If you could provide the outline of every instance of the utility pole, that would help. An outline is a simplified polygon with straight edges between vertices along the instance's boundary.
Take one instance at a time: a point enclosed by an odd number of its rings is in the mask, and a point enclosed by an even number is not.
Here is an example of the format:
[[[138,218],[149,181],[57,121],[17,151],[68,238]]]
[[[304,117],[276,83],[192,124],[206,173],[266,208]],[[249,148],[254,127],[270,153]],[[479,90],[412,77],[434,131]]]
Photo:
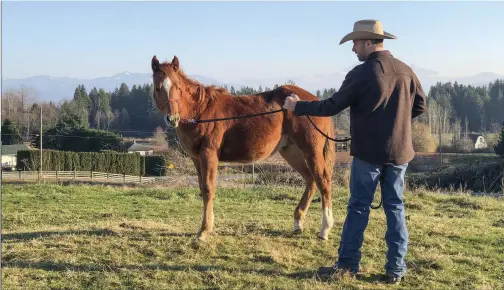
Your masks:
[[[439,153],[440,161],[440,165],[441,167],[443,163],[442,156],[442,129],[441,124],[442,118],[441,120],[441,115],[440,113],[439,122]]]
[[[39,182],[41,181],[42,177],[42,160],[43,162],[42,153],[42,117],[42,105],[40,105],[40,135],[39,133],[40,141],[39,140],[40,144],[39,146],[40,148],[40,153],[39,176]]]

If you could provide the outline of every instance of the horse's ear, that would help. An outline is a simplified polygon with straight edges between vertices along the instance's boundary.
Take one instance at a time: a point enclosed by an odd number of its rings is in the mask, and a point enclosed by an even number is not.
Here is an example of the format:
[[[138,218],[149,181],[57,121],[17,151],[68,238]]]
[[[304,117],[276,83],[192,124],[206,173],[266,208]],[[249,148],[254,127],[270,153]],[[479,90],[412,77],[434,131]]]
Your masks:
[[[176,72],[179,68],[179,61],[177,57],[178,56],[174,56],[174,57],[171,62],[172,69],[173,68]]]
[[[151,62],[151,67],[153,72],[158,72],[162,69],[160,67],[160,63],[156,56],[157,55],[154,55]]]

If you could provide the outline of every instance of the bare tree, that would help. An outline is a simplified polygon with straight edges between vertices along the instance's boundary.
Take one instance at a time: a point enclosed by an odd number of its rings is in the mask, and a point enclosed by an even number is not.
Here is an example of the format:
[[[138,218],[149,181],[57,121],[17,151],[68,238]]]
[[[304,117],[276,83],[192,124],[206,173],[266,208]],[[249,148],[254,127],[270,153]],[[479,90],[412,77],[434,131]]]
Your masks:
[[[490,126],[490,132],[493,133],[499,133],[501,129],[501,124],[498,122],[492,122]]]
[[[166,135],[164,131],[161,127],[158,126],[155,130],[153,137],[154,141],[154,146],[155,146],[157,151],[162,151],[168,149],[168,143],[166,139]]]

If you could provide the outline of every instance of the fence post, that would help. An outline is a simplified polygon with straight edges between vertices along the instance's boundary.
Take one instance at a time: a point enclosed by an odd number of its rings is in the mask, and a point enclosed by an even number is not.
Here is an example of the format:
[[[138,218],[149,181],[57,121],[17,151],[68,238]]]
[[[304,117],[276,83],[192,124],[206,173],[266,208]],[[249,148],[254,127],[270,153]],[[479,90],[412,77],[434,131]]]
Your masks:
[[[90,175],[91,181],[93,178],[93,171],[91,171]]]
[[[142,182],[142,176],[140,173],[139,180],[140,185]]]
[[[19,180],[22,180],[21,176],[22,172],[23,171],[19,171]]]
[[[255,184],[255,163],[252,163],[252,184]]]
[[[58,170],[55,171],[56,179],[58,179]]]
[[[123,173],[123,183],[125,183],[126,176],[127,175]]]
[[[244,166],[243,164],[241,169],[242,173],[242,178],[243,184],[243,188],[245,188],[246,182],[246,175],[244,167]]]

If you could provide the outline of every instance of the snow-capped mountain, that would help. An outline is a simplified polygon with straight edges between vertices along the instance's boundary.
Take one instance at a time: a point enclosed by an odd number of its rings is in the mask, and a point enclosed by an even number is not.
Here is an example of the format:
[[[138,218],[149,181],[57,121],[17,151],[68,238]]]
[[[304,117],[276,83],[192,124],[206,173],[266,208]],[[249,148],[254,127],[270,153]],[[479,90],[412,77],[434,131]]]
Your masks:
[[[108,77],[103,77],[92,79],[62,78],[56,78],[48,76],[37,76],[20,79],[13,79],[6,77],[2,78],[2,92],[12,89],[26,88],[39,99],[44,100],[58,102],[65,99],[71,99],[77,86],[83,84],[88,92],[94,87],[98,89],[102,88],[108,92],[112,91],[119,87],[124,81],[130,89],[134,85],[142,85],[148,83],[152,83],[152,74],[148,73],[132,73],[127,71]],[[193,75],[191,77],[205,84],[212,84],[221,85],[222,83],[212,79],[203,76]]]
[[[60,78],[48,76],[37,76],[20,79],[13,79],[6,77],[2,78],[2,92],[11,89],[19,89],[21,86],[26,88],[39,99],[58,102],[64,99],[71,99],[77,86],[82,83],[88,91],[93,87],[102,88],[107,91],[112,91],[120,86],[124,81],[130,88],[134,85],[141,85],[152,82],[152,78],[150,73],[134,73],[126,71],[109,77],[103,77],[92,79]],[[188,75],[206,85],[214,84],[220,86],[227,84],[228,87],[234,86],[237,90],[242,86],[247,86],[257,88],[262,87],[263,89],[267,87],[271,88],[276,84],[283,84],[290,80],[294,81],[298,85],[313,93],[324,88],[334,88],[339,89],[346,75],[357,64],[344,68],[334,73],[271,78],[257,78],[239,79],[226,82],[199,75]],[[487,72],[479,73],[474,75],[456,78],[440,76],[437,72],[419,67],[415,65],[410,65],[420,80],[425,91],[428,92],[431,86],[439,82],[457,82],[467,85],[485,85],[497,79],[504,79],[504,76],[495,73]]]

